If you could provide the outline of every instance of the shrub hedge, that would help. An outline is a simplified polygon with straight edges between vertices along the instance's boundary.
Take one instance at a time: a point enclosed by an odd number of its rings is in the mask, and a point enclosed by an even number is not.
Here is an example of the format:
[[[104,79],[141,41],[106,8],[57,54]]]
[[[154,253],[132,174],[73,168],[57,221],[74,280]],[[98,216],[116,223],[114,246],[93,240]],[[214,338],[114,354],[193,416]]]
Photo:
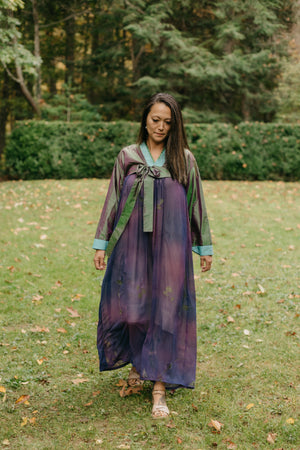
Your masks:
[[[74,178],[109,177],[113,167],[114,160],[121,148],[135,142],[139,124],[124,121],[91,123],[81,122],[74,123],[34,121],[18,122],[13,130],[9,139],[5,154],[5,169],[8,177],[14,179]],[[229,124],[187,124],[186,129],[190,148],[196,157],[203,179],[254,180],[277,180],[294,181],[300,179],[300,126],[291,124],[271,124],[251,122],[234,125]]]

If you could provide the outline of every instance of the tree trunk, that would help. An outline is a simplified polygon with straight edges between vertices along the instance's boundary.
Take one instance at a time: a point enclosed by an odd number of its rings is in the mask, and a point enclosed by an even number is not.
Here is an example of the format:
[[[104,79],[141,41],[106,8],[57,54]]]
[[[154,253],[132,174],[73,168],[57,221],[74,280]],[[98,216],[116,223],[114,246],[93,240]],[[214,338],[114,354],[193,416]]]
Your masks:
[[[8,85],[8,75],[6,71],[4,71],[3,76],[3,82],[1,91],[0,96],[1,100],[0,107],[0,159],[2,155],[6,144],[6,127],[9,110],[8,105],[9,90]]]
[[[65,51],[65,55],[67,70],[65,73],[65,80],[66,84],[71,78],[71,85],[73,85],[74,79],[74,73],[75,51],[75,18],[73,17],[71,18],[65,22],[66,42]]]
[[[31,0],[32,2],[33,11],[34,27],[34,51],[35,57],[40,58],[40,47],[39,26],[39,19],[37,7],[37,0]],[[38,103],[40,103],[41,97],[41,69],[39,64],[36,69],[37,75],[34,88],[35,97]]]
[[[18,79],[22,92],[26,99],[32,107],[37,115],[40,116],[41,112],[39,106],[35,101],[33,97],[27,87],[23,76],[23,72],[22,69],[17,60],[15,62],[16,67],[16,71]]]

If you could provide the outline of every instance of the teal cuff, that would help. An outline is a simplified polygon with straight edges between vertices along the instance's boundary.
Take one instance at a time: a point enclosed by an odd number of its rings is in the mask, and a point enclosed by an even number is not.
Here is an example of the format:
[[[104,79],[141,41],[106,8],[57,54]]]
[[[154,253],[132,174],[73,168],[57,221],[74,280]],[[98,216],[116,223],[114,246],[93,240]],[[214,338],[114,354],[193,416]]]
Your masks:
[[[194,252],[201,256],[212,255],[213,255],[213,247],[212,245],[208,245],[206,246],[193,246],[192,249]]]
[[[93,248],[93,249],[98,250],[106,250],[106,249],[108,245],[108,241],[103,240],[99,239],[94,239]]]

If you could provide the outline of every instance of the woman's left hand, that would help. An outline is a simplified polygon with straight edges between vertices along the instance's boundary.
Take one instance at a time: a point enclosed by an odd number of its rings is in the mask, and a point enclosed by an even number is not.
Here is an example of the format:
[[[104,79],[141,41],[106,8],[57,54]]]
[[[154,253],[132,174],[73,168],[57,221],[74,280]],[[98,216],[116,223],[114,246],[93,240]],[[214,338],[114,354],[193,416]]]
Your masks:
[[[210,255],[200,256],[202,272],[205,272],[210,270],[211,269],[212,261],[212,256]]]

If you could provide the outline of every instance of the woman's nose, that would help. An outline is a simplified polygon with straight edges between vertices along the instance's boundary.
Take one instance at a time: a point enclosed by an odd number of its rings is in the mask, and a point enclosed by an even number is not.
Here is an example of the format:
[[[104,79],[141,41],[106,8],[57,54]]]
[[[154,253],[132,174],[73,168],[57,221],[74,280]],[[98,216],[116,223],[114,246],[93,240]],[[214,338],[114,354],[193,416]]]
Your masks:
[[[159,129],[162,130],[164,129],[164,123],[162,120],[159,124]]]

